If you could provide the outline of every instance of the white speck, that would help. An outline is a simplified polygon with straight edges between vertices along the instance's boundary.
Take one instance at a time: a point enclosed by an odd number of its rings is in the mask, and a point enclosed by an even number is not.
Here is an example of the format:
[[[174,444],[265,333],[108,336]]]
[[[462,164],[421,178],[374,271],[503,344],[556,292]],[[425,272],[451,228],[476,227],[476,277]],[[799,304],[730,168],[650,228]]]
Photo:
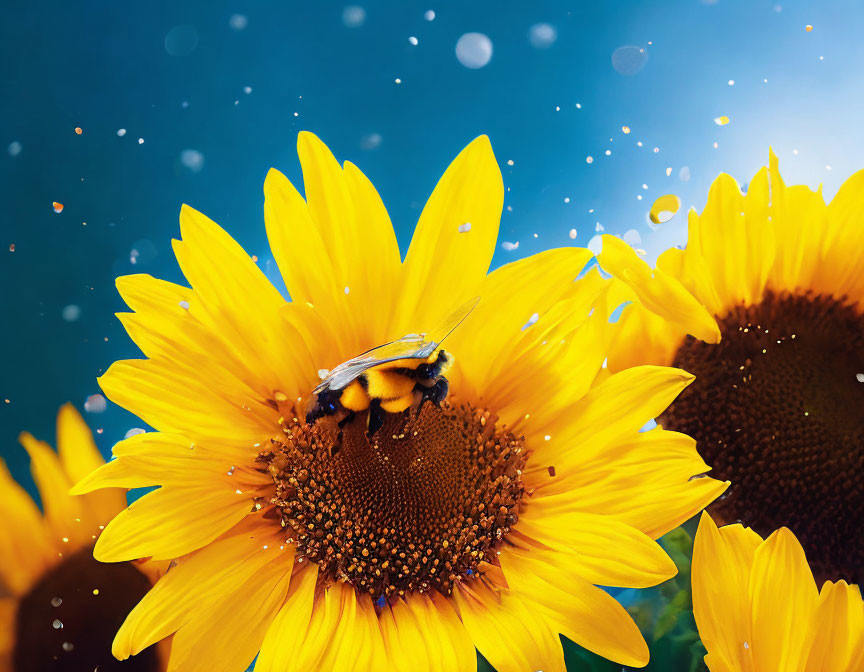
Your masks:
[[[575,228],[571,228],[568,235],[571,240],[575,240],[577,237],[577,231]]]
[[[546,441],[550,441],[551,439],[551,435],[548,435],[548,434],[544,436],[544,440]]]
[[[605,228],[599,221],[595,223],[595,231],[597,232],[601,232],[605,230]]]
[[[518,249],[519,245],[518,241],[514,243],[507,241],[502,241],[502,248],[507,251],[512,251]]]
[[[637,200],[642,200],[643,198],[641,194],[637,195]]]
[[[122,137],[126,135],[126,131],[127,132],[125,128],[119,128],[116,133],[118,137]]]
[[[717,143],[716,140],[713,144],[713,146],[716,150],[719,146],[718,141]]]
[[[247,85],[243,87],[243,90],[246,95],[248,95],[252,93],[252,87]]]
[[[248,19],[246,15],[240,14],[234,14],[230,16],[228,23],[231,29],[235,31],[241,31],[245,29],[248,25]]]
[[[561,108],[559,107],[561,106],[556,106],[556,112],[559,112]]]
[[[649,189],[648,188],[647,184],[643,183],[642,185],[642,189],[645,190]]]
[[[665,173],[667,177],[671,175],[672,171],[672,167],[667,167]]]
[[[659,147],[654,147],[653,150],[654,153],[659,153]]]
[[[564,199],[564,203],[567,204],[571,203],[570,202],[570,198],[569,197],[565,197]]]
[[[373,133],[365,134],[360,140],[360,147],[365,150],[373,150],[379,147],[382,141],[382,136],[378,133]]]
[[[533,325],[539,320],[539,314],[535,312],[529,318],[527,322],[523,325],[522,330],[524,330]]]
[[[75,304],[69,304],[63,308],[61,314],[64,321],[70,322],[74,322],[79,319],[81,314],[81,310],[79,306]]]
[[[605,152],[606,157],[607,156],[610,156],[612,152],[610,152],[612,151],[607,149]]]
[[[533,236],[536,240],[539,237],[537,233],[535,233],[534,232]]]
[[[242,495],[242,490],[238,489],[235,489],[235,494]]]
[[[798,151],[797,149],[793,149],[793,155],[798,155]]]
[[[596,235],[591,238],[588,244],[588,248],[595,256],[601,252],[602,248],[602,239],[600,235]]]
[[[54,629],[59,629],[63,628],[63,622],[58,619],[54,619],[52,625]]]
[[[819,60],[822,61],[824,60],[824,56],[819,56]]]
[[[293,115],[295,117],[299,117],[299,113],[298,112],[294,112]]]
[[[589,156],[586,157],[586,163],[590,164],[594,161],[593,157],[589,155]]]
[[[493,50],[493,46],[491,41],[486,35],[481,33],[471,32],[462,35],[457,42],[455,49],[456,56],[460,63],[464,66],[471,69],[478,69],[487,65],[492,58]]]
[[[641,237],[639,233],[636,229],[631,229],[626,231],[622,237],[623,240],[632,246],[635,246],[641,244]]]
[[[402,82],[401,78],[395,78],[395,80],[394,80],[397,85],[401,84]],[[296,117],[296,114],[295,115]]]
[[[471,223],[466,223],[459,225],[458,230],[459,233],[465,233],[470,231],[471,229]]]
[[[538,23],[531,26],[529,30],[528,37],[529,41],[534,48],[541,49],[546,49],[552,46],[557,39],[557,28],[547,23]]]
[[[20,142],[14,141],[8,145],[7,150],[8,154],[12,157],[18,156],[22,150],[22,146]]]
[[[683,182],[689,181],[691,176],[690,170],[688,166],[683,166],[679,171],[679,180]]]
[[[510,158],[507,162],[508,167],[509,166],[513,166],[515,162],[511,159]]]
[[[767,83],[768,81],[767,77],[766,79],[765,77],[763,80],[763,83]]]
[[[139,145],[144,144],[144,140],[143,137],[139,137],[138,139],[138,143]]]
[[[134,265],[135,264],[137,264],[138,259],[140,255],[140,254],[138,250],[133,248],[130,252],[130,263]]]
[[[320,380],[324,380],[329,374],[329,370],[327,369],[322,368],[317,371]]]
[[[68,642],[63,642],[61,646],[64,651],[69,652],[73,650],[74,649],[74,645],[70,642],[66,641]]]
[[[107,403],[105,397],[102,395],[97,393],[87,397],[84,404],[85,411],[89,413],[101,413],[105,411],[107,407]]]
[[[856,380],[861,383],[864,383],[864,373],[857,373],[856,376]]]
[[[825,167],[827,171],[831,171],[832,169],[833,168],[829,165],[826,165]]]
[[[125,433],[124,438],[127,439],[131,438],[131,437],[146,433],[143,428],[131,428]]]
[[[349,286],[345,286],[344,291],[344,292],[347,296],[350,292],[350,288]]]
[[[419,42],[417,37],[411,35],[408,39],[409,43],[413,46],[417,46]]]
[[[750,649],[749,644],[746,640],[743,644],[744,649]]]
[[[435,11],[430,9],[425,12],[424,15],[425,20],[430,22],[434,20],[436,16],[436,15]]]
[[[185,310],[189,310],[190,306],[189,302],[185,300],[181,300],[178,304],[181,308]]]
[[[581,103],[576,103],[576,107],[577,109],[581,109],[582,108]]]
[[[641,148],[643,145],[642,141],[637,141],[637,146]]]
[[[180,161],[182,165],[194,173],[200,172],[202,170],[204,163],[204,155],[199,151],[195,149],[185,149],[181,151],[180,157]]]
[[[56,607],[54,608],[59,607],[62,603],[63,599],[59,597],[55,597],[51,599],[51,606]]]
[[[733,79],[729,79],[731,80],[728,80],[728,85],[730,86],[734,86],[735,82]]]
[[[342,14],[342,20],[344,25],[349,28],[357,28],[363,25],[366,19],[366,12],[364,8],[356,5],[349,5],[344,8]]]

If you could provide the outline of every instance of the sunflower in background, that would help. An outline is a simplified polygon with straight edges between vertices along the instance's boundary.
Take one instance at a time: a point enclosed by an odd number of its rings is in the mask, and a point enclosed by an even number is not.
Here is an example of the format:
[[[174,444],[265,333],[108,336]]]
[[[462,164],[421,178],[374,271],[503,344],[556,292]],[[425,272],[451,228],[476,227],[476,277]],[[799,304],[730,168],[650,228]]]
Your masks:
[[[693,379],[679,369],[645,365],[610,375],[602,366],[615,331],[605,297],[609,284],[595,270],[575,280],[592,255],[583,249],[554,249],[505,266],[488,275],[503,203],[502,177],[487,137],[477,138],[452,162],[425,206],[403,263],[385,206],[367,178],[351,163],[340,164],[315,136],[301,132],[298,142],[306,199],[275,169],[265,181],[265,219],[271,247],[293,301],[287,303],[240,246],[216,224],[184,205],[174,250],[191,289],[138,274],[118,279],[118,288],[131,309],[119,317],[148,359],[116,362],[99,381],[107,396],[159,430],[122,441],[113,449],[116,459],[92,473],[72,490],[83,494],[105,487],[162,486],[133,503],[106,528],[95,549],[95,558],[108,563],[143,557],[172,561],[172,568],[131,612],[114,640],[113,653],[125,660],[173,633],[171,670],[243,671],[258,653],[255,670],[474,670],[477,649],[499,670],[564,670],[559,633],[623,665],[644,666],[649,649],[628,613],[599,586],[653,586],[676,574],[675,566],[655,541],[717,497],[728,484],[699,476],[708,470],[688,436],[659,429],[640,433]],[[399,367],[352,379],[338,398],[317,387],[356,354],[435,325],[457,307],[479,295],[480,303],[426,362],[402,359]],[[435,368],[446,359],[446,378]]]
[[[165,647],[151,651],[131,665],[117,663],[110,654],[111,639],[124,617],[157,578],[159,567],[150,563],[130,562],[113,565],[100,564],[92,558],[92,548],[105,525],[126,506],[125,490],[111,489],[78,497],[67,494],[72,484],[103,463],[87,425],[70,403],[60,409],[57,421],[58,453],[26,432],[19,438],[30,456],[32,472],[41,497],[44,514],[13,479],[0,459],[0,623],[0,672],[94,671],[157,672],[164,669]]]
[[[702,641],[707,650],[705,661],[711,672],[857,672],[864,669],[864,606],[859,589],[843,580],[835,582],[828,581],[818,590],[803,550],[789,528],[780,528],[764,540],[751,529],[738,524],[718,528],[708,514],[703,512],[694,544],[692,584],[694,614]]]
[[[728,491],[708,510],[722,523],[743,522],[764,538],[785,525],[802,544],[818,582],[841,579],[860,584],[864,575],[864,271],[864,171],[851,176],[827,206],[820,193],[805,186],[784,186],[775,156],[771,152],[769,166],[756,173],[744,196],[731,176],[721,174],[712,185],[704,212],[690,211],[688,247],[663,252],[652,271],[623,241],[605,235],[599,264],[622,281],[612,291],[615,302],[632,301],[621,316],[622,344],[608,359],[612,370],[647,363],[677,366],[696,375],[695,381],[658,420],[665,429],[684,432],[696,439],[699,452],[719,477],[733,482]]]

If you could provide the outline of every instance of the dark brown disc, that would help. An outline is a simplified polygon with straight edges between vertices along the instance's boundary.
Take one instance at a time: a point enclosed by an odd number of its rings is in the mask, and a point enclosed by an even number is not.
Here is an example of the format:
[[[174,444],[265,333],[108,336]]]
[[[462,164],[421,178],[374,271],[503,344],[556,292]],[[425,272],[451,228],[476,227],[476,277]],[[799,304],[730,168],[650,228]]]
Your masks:
[[[861,584],[864,579],[864,325],[864,317],[847,304],[827,296],[793,296],[768,294],[760,304],[734,310],[719,322],[723,339],[717,346],[688,337],[678,350],[673,364],[695,374],[696,378],[660,419],[662,426],[692,435],[715,477],[733,482],[727,493],[708,510],[721,522],[742,521],[764,537],[780,527],[789,527],[801,542],[818,582],[841,579]]]

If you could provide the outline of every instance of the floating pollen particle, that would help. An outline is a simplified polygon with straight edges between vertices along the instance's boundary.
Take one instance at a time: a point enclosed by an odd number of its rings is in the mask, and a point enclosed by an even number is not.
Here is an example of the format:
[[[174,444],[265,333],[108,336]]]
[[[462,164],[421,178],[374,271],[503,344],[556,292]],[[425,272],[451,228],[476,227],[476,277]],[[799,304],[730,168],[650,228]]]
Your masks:
[[[52,206],[55,212],[59,214],[63,211],[64,207],[65,206],[61,203],[57,202],[52,202]]]
[[[727,125],[730,121],[729,117],[724,115],[715,118],[714,121],[718,126],[722,126]]]
[[[82,135],[83,131],[84,130],[80,127],[75,127],[74,132],[78,135]]]

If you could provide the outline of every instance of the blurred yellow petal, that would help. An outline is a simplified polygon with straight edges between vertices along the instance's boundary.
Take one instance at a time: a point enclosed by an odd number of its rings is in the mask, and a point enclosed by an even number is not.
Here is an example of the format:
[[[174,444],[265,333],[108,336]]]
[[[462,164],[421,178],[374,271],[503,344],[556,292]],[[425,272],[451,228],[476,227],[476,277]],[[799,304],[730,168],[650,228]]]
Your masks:
[[[864,646],[864,603],[858,586],[848,584],[843,580],[836,582],[826,582],[820,592],[818,604],[814,620],[817,628],[812,646],[807,659],[806,672],[843,672],[859,668],[853,666],[853,659]]]

